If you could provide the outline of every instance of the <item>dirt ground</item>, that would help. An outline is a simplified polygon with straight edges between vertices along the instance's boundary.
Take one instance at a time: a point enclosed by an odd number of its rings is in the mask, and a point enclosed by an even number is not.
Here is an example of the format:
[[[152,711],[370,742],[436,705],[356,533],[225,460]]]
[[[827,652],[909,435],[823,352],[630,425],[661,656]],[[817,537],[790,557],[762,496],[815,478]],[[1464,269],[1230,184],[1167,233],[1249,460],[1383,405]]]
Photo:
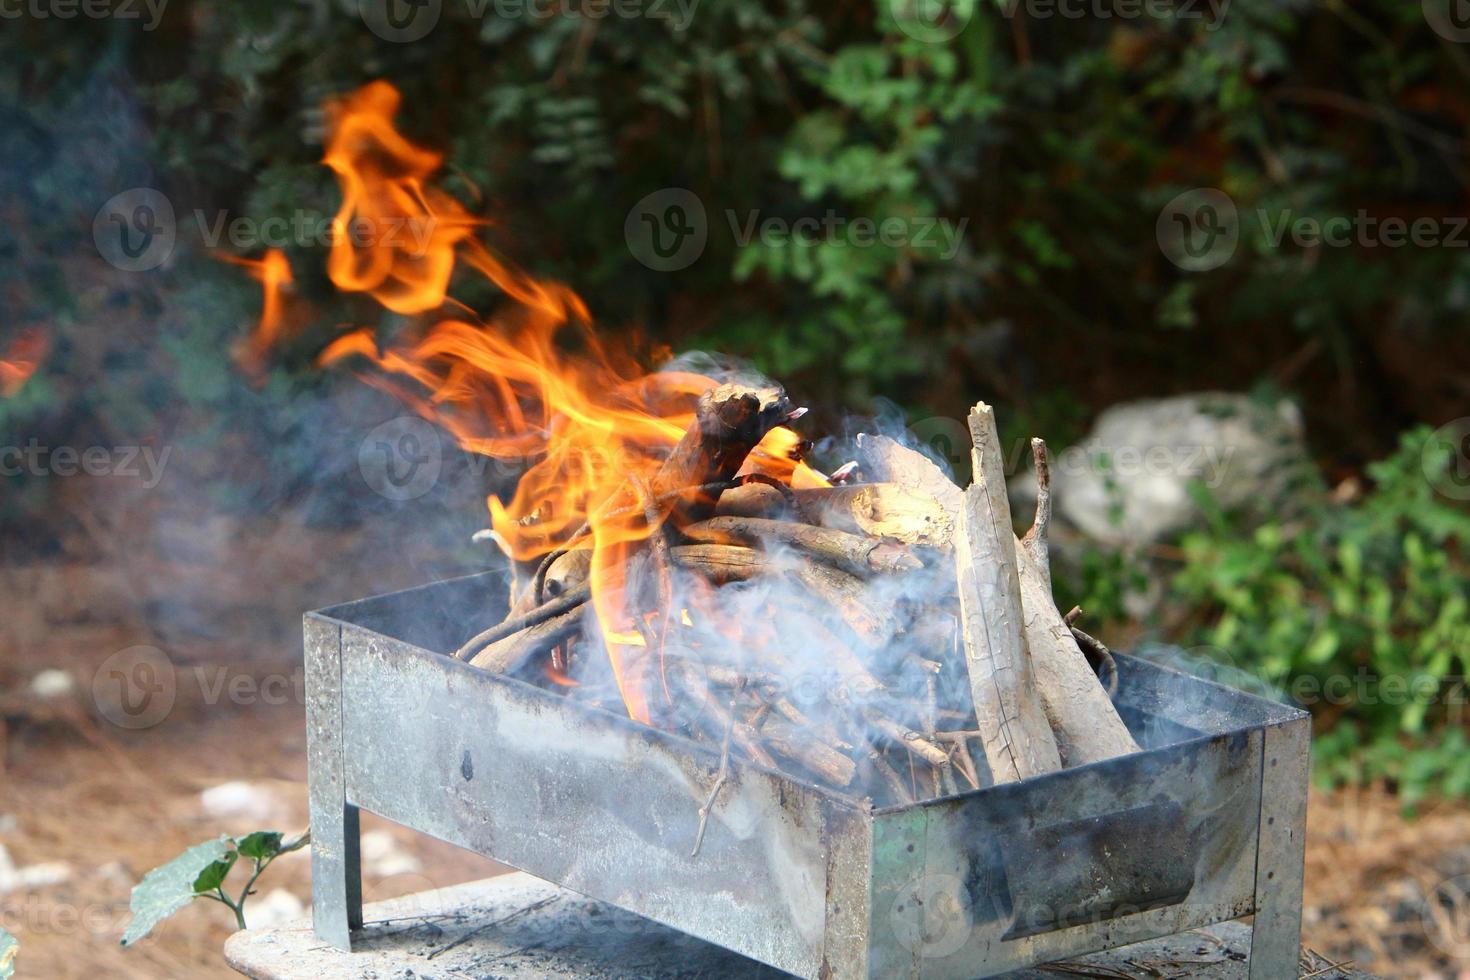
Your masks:
[[[219,950],[234,923],[226,908],[198,901],[134,949],[120,948],[130,889],[145,871],[219,832],[297,831],[307,824],[304,720],[300,692],[299,616],[302,609],[384,589],[376,577],[341,573],[324,585],[319,567],[367,568],[374,552],[362,542],[284,522],[270,529],[214,528],[231,546],[232,561],[223,572],[204,551],[196,568],[174,555],[167,565],[114,555],[110,561],[40,560],[0,567],[0,588],[10,600],[0,618],[0,764],[0,924],[20,938],[19,977],[63,978],[230,977]],[[1389,977],[1470,978],[1470,806],[1445,804],[1426,807],[1410,822],[1390,794],[1374,789],[1311,798],[1305,940],[1330,958]],[[501,870],[489,861],[365,815],[365,891],[371,900],[472,880]],[[161,650],[172,664],[177,698],[168,714],[149,728],[124,728],[108,720],[116,708],[100,707],[92,683],[111,656],[139,645]],[[283,858],[259,884],[257,919],[291,915],[309,901],[309,857],[303,852]],[[408,542],[394,546],[405,586],[431,577]],[[264,596],[244,607],[230,596]],[[246,588],[265,576],[273,588]]]

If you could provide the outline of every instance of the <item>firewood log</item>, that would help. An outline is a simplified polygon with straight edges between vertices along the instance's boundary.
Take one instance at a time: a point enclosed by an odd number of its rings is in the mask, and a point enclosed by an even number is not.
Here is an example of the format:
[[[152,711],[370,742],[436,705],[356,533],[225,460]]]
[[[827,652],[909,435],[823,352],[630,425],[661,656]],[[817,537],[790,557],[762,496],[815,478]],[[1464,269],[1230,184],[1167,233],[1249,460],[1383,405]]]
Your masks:
[[[838,788],[849,786],[856,774],[856,763],[835,748],[818,740],[812,731],[799,729],[787,721],[766,721],[758,733],[768,748],[777,755],[801,764],[825,781]]]
[[[565,612],[493,642],[472,657],[470,664],[494,673],[510,673],[518,669],[532,657],[574,637],[581,632],[587,607],[585,600],[581,604]]]
[[[935,548],[947,547],[954,530],[953,520],[940,503],[927,493],[919,492],[891,483],[872,483],[796,490],[794,494],[799,511],[807,522],[860,534],[890,538],[904,544]]]
[[[1051,593],[1049,562],[1045,538],[1050,516],[1050,486],[1043,443],[1038,478],[1038,514],[1031,531],[1018,544],[1018,566],[1026,635],[1037,685],[1061,755],[1069,766],[1137,751],[1137,746],[1075,642],[1058,635],[1059,614]],[[921,454],[883,436],[859,435],[858,445],[866,451],[865,463],[876,476],[929,493],[948,507],[959,507],[965,494],[934,464]]]
[[[1060,753],[1036,688],[1023,619],[1016,544],[1003,477],[1003,457],[991,407],[979,402],[970,413],[974,482],[965,493],[954,540],[956,570],[967,661],[982,745],[997,783],[1019,780],[1061,769]]]
[[[715,515],[722,516],[763,518],[786,518],[790,516],[791,500],[777,488],[768,484],[752,482],[727,490],[721,494],[715,506]]]
[[[1108,759],[1140,750],[1119,716],[1052,597],[1047,539],[1050,511],[1050,483],[1045,442],[1033,438],[1032,447],[1038,481],[1038,503],[1033,525],[1021,542],[1020,580],[1025,622],[1037,683],[1063,759],[1069,767]]]
[[[680,527],[680,534],[701,543],[787,546],[827,562],[853,575],[894,574],[921,569],[923,563],[902,545],[879,538],[789,521],[728,516],[716,517]]]

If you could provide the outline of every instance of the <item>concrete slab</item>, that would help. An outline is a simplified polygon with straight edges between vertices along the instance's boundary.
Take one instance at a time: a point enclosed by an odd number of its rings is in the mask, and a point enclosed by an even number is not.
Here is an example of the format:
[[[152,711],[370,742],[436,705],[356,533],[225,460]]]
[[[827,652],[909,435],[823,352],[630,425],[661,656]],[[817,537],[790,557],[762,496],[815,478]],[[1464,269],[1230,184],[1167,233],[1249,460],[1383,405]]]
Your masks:
[[[715,980],[777,980],[786,974],[626,912],[518,873],[369,905],[364,911],[365,931],[351,954],[341,952],[316,939],[308,920],[276,928],[237,932],[225,945],[229,965],[254,980],[519,980],[552,976],[604,980]],[[1239,922],[1225,924],[1010,975],[1006,980],[1057,980],[1067,976],[1151,980],[1161,977],[1207,980],[1245,980],[1251,931]],[[1372,980],[1365,974],[1334,968],[1327,961],[1304,954],[1301,974],[1316,980]]]

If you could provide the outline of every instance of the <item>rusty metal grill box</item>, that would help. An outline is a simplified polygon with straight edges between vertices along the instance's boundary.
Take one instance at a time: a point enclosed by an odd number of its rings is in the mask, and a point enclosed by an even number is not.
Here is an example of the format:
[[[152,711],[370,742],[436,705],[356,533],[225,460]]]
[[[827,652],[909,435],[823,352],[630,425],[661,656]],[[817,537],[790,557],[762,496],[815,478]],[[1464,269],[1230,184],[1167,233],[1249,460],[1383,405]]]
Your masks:
[[[701,850],[691,858],[698,815],[720,763],[710,748],[446,657],[471,630],[497,621],[506,601],[499,576],[485,573],[308,613],[305,630],[315,930],[322,939],[347,949],[361,923],[358,810],[368,811],[803,977],[977,978],[1253,914],[1252,980],[1297,975],[1309,729],[1304,712],[1121,655],[1118,709],[1144,752],[1041,777],[911,805],[879,807],[756,765],[734,764],[713,809]]]

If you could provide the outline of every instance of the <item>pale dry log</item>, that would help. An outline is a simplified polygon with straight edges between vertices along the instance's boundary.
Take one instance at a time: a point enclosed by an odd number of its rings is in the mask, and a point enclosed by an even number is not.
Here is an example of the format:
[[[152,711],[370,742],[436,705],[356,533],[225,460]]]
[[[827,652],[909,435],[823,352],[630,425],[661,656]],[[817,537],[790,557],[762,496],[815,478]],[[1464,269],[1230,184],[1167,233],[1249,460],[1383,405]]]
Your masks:
[[[707,520],[686,525],[679,529],[683,535],[698,542],[717,544],[740,544],[748,546],[786,546],[827,562],[854,575],[895,574],[922,569],[922,564],[905,546],[880,538],[790,521],[732,516],[717,516]]]
[[[1024,537],[1020,576],[1025,623],[1037,684],[1063,760],[1069,767],[1112,758],[1140,750],[1121,719],[1055,603],[1051,590],[1046,532],[1050,515],[1050,486],[1046,447],[1041,439],[1032,440],[1038,480],[1038,507],[1033,526]]]
[[[1015,781],[1061,769],[1061,759],[1053,733],[1037,691],[1024,624],[1015,540],[1003,475],[1003,459],[992,409],[983,402],[976,405],[969,416],[974,482],[965,493],[955,538],[955,560],[964,642],[972,692],[985,755],[997,783]]]
[[[887,436],[868,434],[859,434],[856,441],[863,460],[863,471],[874,481],[895,483],[907,490],[929,496],[938,502],[950,519],[952,525],[957,520],[961,509],[963,492],[941,468],[927,457]]]
[[[890,538],[903,544],[933,548],[947,547],[954,530],[953,520],[942,504],[927,493],[907,488],[891,482],[802,489],[794,492],[799,512],[806,522],[859,534]]]

